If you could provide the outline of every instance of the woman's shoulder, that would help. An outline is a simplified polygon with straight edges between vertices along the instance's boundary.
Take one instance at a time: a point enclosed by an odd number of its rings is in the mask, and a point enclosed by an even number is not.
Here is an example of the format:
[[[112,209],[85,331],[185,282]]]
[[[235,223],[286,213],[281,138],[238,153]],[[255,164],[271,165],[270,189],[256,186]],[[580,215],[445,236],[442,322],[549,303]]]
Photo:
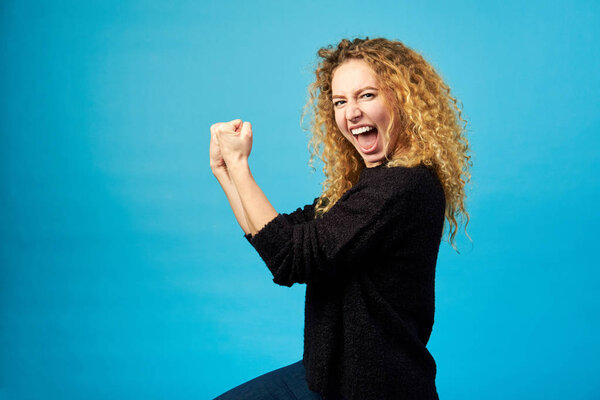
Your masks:
[[[445,196],[443,187],[434,168],[422,164],[411,167],[398,166],[388,167],[387,166],[372,168],[362,180],[365,189],[376,192],[382,197],[393,199],[402,198],[406,198],[418,202],[433,202],[442,204],[445,203]]]
[[[360,181],[366,184],[373,184],[385,187],[390,189],[399,188],[406,188],[439,185],[439,180],[434,169],[423,164],[419,164],[411,167],[399,166],[380,166],[364,169],[361,173]]]

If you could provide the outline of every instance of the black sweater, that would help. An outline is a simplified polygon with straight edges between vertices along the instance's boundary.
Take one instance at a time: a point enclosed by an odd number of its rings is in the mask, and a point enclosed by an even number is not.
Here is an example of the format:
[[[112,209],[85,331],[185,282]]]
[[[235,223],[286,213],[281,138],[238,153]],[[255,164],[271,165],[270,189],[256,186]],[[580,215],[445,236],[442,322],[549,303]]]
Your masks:
[[[435,269],[444,221],[445,199],[443,189],[435,173],[423,165],[411,168],[379,166],[362,170],[358,183],[344,193],[328,212],[318,219],[313,219],[316,201],[290,214],[280,214],[254,235],[245,235],[272,272],[276,284],[290,286],[295,283],[306,283],[304,343],[303,363],[309,388],[324,395],[338,393],[348,400],[438,399],[435,383],[436,365],[426,346],[430,336],[434,319],[434,287]]]

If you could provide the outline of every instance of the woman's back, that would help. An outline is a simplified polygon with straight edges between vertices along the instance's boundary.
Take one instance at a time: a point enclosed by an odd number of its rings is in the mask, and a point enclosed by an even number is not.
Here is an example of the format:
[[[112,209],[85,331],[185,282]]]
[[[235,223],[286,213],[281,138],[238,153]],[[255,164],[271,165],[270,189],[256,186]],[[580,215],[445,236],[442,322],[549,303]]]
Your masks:
[[[341,393],[346,399],[369,399],[404,398],[435,399],[435,362],[425,347],[433,326],[435,265],[443,227],[445,203],[443,190],[434,172],[422,165],[413,168],[397,167],[387,168],[383,165],[363,170],[357,184],[345,193],[322,218],[312,219],[314,208],[312,204],[291,214],[281,214],[254,236],[245,235],[262,257],[273,274],[275,283],[290,286],[294,283],[306,283],[305,336],[303,360],[309,389],[322,393]]]

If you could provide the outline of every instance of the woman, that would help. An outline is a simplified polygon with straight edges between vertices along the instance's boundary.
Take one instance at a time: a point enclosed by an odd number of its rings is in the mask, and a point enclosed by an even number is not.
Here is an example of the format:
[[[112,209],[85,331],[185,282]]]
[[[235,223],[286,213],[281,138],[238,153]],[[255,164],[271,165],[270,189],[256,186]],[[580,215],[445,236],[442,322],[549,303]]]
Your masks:
[[[426,346],[432,330],[434,311],[434,281],[437,256],[446,219],[449,242],[453,245],[458,226],[456,217],[469,217],[464,204],[466,183],[469,179],[470,158],[459,108],[448,87],[430,65],[418,54],[397,41],[367,39],[343,40],[336,46],[319,49],[320,60],[307,106],[312,112],[311,164],[316,154],[323,161],[325,178],[322,194],[310,204],[290,214],[278,214],[251,176],[248,163],[252,142],[251,123],[238,120],[212,125],[210,152],[212,170],[222,186],[245,236],[264,260],[279,285],[306,283],[304,350],[302,361],[261,376],[222,395],[217,399],[421,399],[438,399],[435,383],[436,365]]]

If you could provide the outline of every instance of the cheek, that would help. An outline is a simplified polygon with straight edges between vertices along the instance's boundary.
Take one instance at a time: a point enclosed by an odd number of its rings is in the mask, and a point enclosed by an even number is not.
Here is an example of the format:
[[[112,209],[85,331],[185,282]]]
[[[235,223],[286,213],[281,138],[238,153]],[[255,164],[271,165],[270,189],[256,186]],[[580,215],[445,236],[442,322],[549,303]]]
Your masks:
[[[344,130],[344,120],[343,116],[336,112],[335,117],[336,124],[339,130],[343,133],[345,133]]]
[[[376,118],[378,123],[386,128],[390,121],[390,117],[388,111],[381,106],[382,107],[378,107],[375,111]]]

